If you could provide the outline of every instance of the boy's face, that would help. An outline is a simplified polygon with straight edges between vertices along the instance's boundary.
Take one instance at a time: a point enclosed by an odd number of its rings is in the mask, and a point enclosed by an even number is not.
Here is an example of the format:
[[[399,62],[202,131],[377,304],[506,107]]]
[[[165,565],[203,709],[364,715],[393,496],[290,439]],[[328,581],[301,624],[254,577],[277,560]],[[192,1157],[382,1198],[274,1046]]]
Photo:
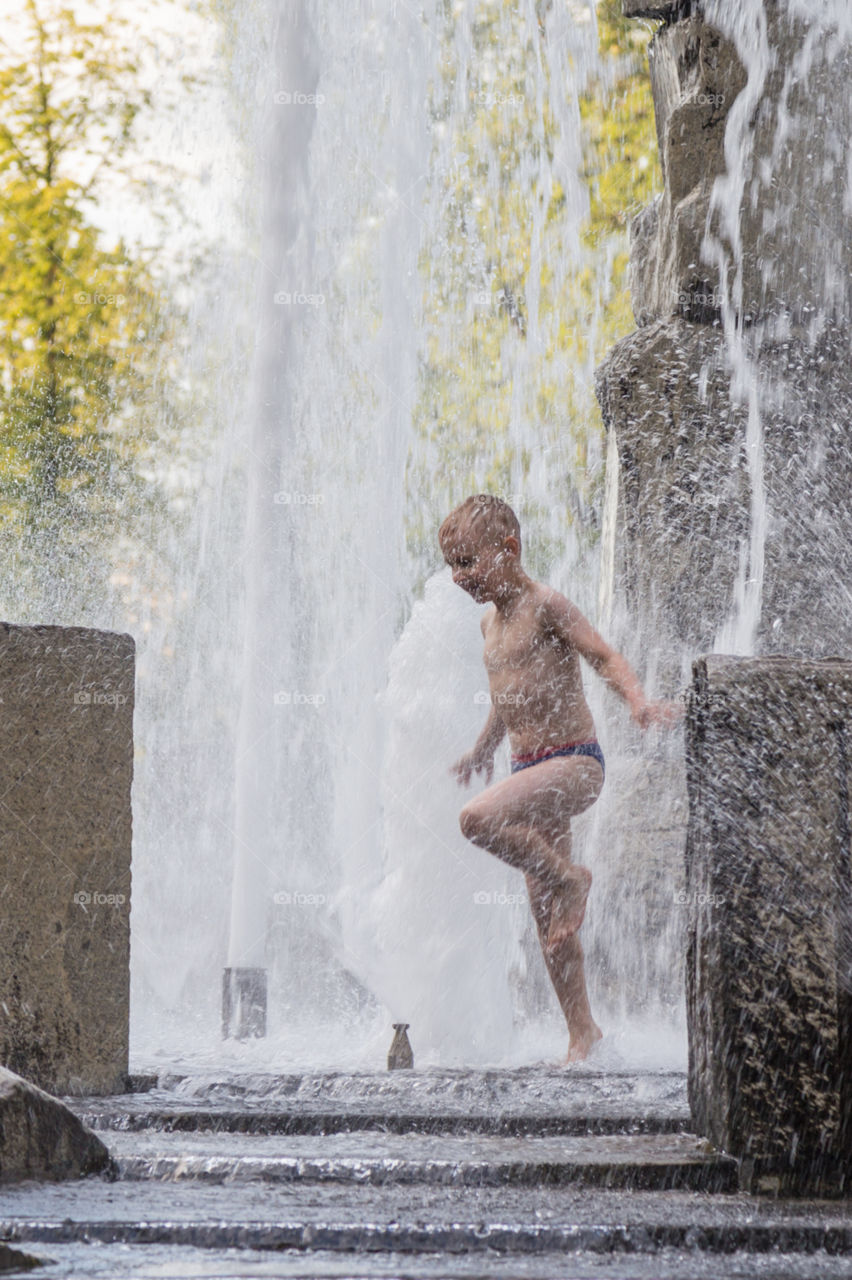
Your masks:
[[[453,581],[470,595],[478,603],[486,603],[492,600],[502,581],[501,567],[507,554],[504,544],[506,540],[487,533],[476,534],[467,526],[461,526],[452,537],[445,541],[442,548],[446,562],[452,569]]]

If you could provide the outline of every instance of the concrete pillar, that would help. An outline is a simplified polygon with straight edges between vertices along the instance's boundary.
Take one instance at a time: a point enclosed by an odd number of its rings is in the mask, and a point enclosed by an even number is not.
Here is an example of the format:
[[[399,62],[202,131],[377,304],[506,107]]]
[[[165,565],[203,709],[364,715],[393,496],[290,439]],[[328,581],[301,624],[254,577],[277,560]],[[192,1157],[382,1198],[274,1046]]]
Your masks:
[[[0,757],[0,1063],[52,1093],[104,1094],[125,1089],[128,1064],[130,879],[131,875],[131,786],[133,761],[134,643],[130,636],[80,628],[0,625],[0,713],[4,732]]]
[[[689,1091],[695,1129],[722,1150],[740,1158],[744,1186],[795,1194],[848,1191],[852,1162],[852,875],[850,864],[850,765],[852,761],[852,661],[709,657],[696,661],[687,724],[689,826],[687,839]]]

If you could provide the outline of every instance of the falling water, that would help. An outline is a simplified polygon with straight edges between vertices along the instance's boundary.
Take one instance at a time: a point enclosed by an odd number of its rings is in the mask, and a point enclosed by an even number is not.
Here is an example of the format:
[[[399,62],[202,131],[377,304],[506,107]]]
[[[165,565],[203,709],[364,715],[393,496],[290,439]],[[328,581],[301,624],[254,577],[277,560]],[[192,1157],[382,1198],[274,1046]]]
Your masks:
[[[234,869],[229,940],[221,965],[269,968],[271,1041],[277,1054],[340,1055],[342,1027],[350,1027],[347,1053],[384,1038],[389,1017],[415,1018],[417,1052],[458,1061],[493,1060],[525,1052],[519,1029],[540,1009],[545,982],[516,876],[465,846],[456,827],[461,798],[446,771],[484,717],[476,610],[439,574],[412,613],[417,586],[440,564],[434,530],[451,504],[484,483],[499,451],[503,489],[525,522],[527,555],[591,611],[598,575],[563,510],[567,500],[593,528],[596,518],[569,478],[576,449],[557,410],[561,387],[592,402],[592,344],[571,368],[554,340],[560,317],[540,307],[541,262],[557,258],[566,273],[582,265],[580,229],[589,201],[580,173],[579,95],[596,60],[596,32],[588,5],[554,11],[541,23],[533,5],[499,13],[497,42],[483,66],[477,61],[475,7],[361,5],[358,22],[306,1],[286,5],[260,4],[235,34],[238,92],[257,103],[246,128],[259,162],[256,268],[240,302],[257,326],[246,421],[235,425],[230,461],[245,455],[249,519],[239,548],[210,541],[208,558],[232,584],[246,624],[216,639],[239,657],[241,698],[235,745],[236,797],[231,815],[221,805],[230,757],[223,752],[207,783],[220,843],[233,841]],[[486,437],[458,469],[416,429],[426,330],[445,356],[453,347],[452,311],[435,305],[442,256],[448,264],[448,212],[460,171],[460,136],[470,123],[472,95],[507,95],[500,114],[509,129],[517,112],[497,55],[512,45],[531,130],[518,179],[530,202],[519,214],[518,235],[531,244],[524,288],[525,330],[513,330],[500,349],[501,379],[511,388],[500,450]],[[463,306],[499,309],[509,305],[474,234],[467,234],[471,260],[444,278]],[[499,140],[484,141],[485,184],[472,192],[480,205],[501,184]],[[529,419],[545,375],[555,408],[543,425]],[[564,209],[557,241],[547,216],[558,184]],[[443,633],[431,699],[421,686]],[[602,464],[593,436],[584,446],[591,475]],[[201,619],[199,645],[210,645],[210,615]],[[199,990],[199,974],[188,974],[186,990]]]
[[[497,489],[519,509],[528,563],[604,627],[611,614],[616,445],[610,443],[601,566],[594,537],[600,522],[598,491],[577,479],[577,441],[567,439],[560,402],[592,393],[592,342],[570,357],[560,349],[551,311],[542,305],[542,261],[567,274],[584,265],[580,229],[589,204],[581,174],[578,101],[596,61],[594,24],[586,4],[498,8],[498,48],[522,50],[533,125],[517,171],[529,244],[523,330],[511,327],[494,358],[500,382],[511,384],[504,418],[487,417],[493,390],[483,381],[483,430],[472,440],[464,432],[473,404],[457,406],[458,463],[422,426],[423,369],[453,362],[459,314],[515,305],[490,263],[472,213],[495,199],[500,180],[499,141],[479,138],[477,187],[459,143],[475,94],[500,94],[500,67],[476,49],[476,5],[369,3],[343,9],[306,0],[260,1],[236,32],[236,89],[256,101],[246,133],[255,153],[258,218],[254,283],[239,300],[257,326],[245,421],[235,421],[227,465],[244,465],[249,496],[246,530],[238,547],[211,535],[205,561],[219,608],[198,621],[199,671],[209,653],[238,660],[240,702],[235,759],[223,748],[194,789],[216,857],[182,828],[187,865],[215,868],[201,898],[214,906],[200,951],[184,950],[182,999],[201,998],[209,1052],[316,1063],[380,1062],[392,1020],[410,1021],[418,1061],[506,1063],[554,1053],[565,1037],[535,944],[520,877],[461,840],[456,819],[463,795],[446,772],[485,719],[478,612],[441,570],[433,533],[448,508],[474,488]],[[727,138],[728,178],[718,184],[708,254],[721,265],[722,314],[735,394],[745,406],[751,516],[733,614],[719,641],[749,652],[761,632],[772,512],[766,495],[764,399],[753,329],[746,323],[740,226],[756,180],[748,123],[772,64],[757,0],[735,6],[718,0],[714,19],[738,46],[749,80],[731,114]],[[578,854],[600,875],[587,926],[594,956],[615,956],[598,994],[634,969],[647,989],[669,967],[679,938],[669,910],[652,954],[639,953],[653,930],[644,916],[627,943],[618,936],[625,893],[616,851],[602,847],[608,800],[577,823]],[[267,966],[271,977],[269,1045],[216,1047],[218,980],[223,964]],[[639,749],[598,686],[588,689],[616,787],[620,760]],[[460,191],[471,193],[463,265],[453,261],[452,227]],[[218,696],[216,732],[233,737],[233,680]],[[599,444],[590,432],[582,457],[592,480],[604,471]],[[556,233],[546,214],[558,183],[564,211]],[[847,20],[838,0],[822,14],[823,32]],[[510,133],[512,104],[501,117]]]
[[[594,433],[580,441],[587,477],[575,479],[579,443],[567,433],[560,403],[593,403],[594,343],[567,355],[558,339],[559,308],[542,308],[542,263],[567,278],[589,264],[579,236],[589,199],[581,174],[579,98],[597,61],[595,27],[586,4],[553,9],[542,24],[533,5],[498,9],[498,39],[483,63],[476,47],[476,6],[407,8],[365,4],[358,24],[307,1],[259,7],[238,35],[235,63],[257,109],[250,117],[260,197],[256,282],[239,300],[257,324],[247,420],[236,425],[230,460],[246,455],[249,519],[239,548],[211,539],[208,554],[245,609],[245,627],[217,639],[239,658],[242,689],[234,761],[237,783],[234,813],[221,808],[231,757],[223,752],[207,783],[218,846],[233,841],[234,871],[228,948],[221,965],[269,968],[269,1047],[276,1060],[374,1060],[392,1019],[411,1021],[419,1061],[517,1062],[564,1049],[565,1027],[543,969],[521,877],[463,842],[456,821],[463,798],[448,767],[479,733],[486,697],[477,611],[442,571],[417,588],[439,565],[435,532],[442,515],[472,488],[499,487],[522,518],[526,562],[594,615],[599,565],[582,530],[599,524],[588,481],[604,468]],[[525,197],[515,232],[530,246],[523,287],[525,325],[512,327],[499,348],[500,377],[510,388],[499,446],[487,436],[457,464],[415,428],[426,332],[445,359],[453,354],[458,305],[496,311],[513,306],[470,224],[464,263],[452,265],[452,207],[467,166],[459,147],[477,94],[499,101],[502,128],[512,132],[518,93],[533,104],[517,182]],[[206,1043],[217,1053],[215,945],[192,957],[186,945],[184,997],[206,983]],[[478,142],[485,179],[468,191],[472,207],[495,199],[501,183],[500,137]],[[506,49],[512,49],[523,80],[501,80]],[[551,399],[540,422],[530,417],[544,384]],[[547,216],[558,185],[562,211],[555,228]],[[208,648],[210,616],[204,613],[198,643]],[[216,621],[229,593],[218,585]],[[450,306],[435,305],[441,289],[450,289]],[[256,1061],[263,1045],[239,1049]],[[205,1042],[196,1018],[193,1044]]]
[[[745,61],[747,81],[730,110],[726,135],[727,174],[717,181],[713,195],[714,207],[719,211],[724,240],[705,237],[705,255],[719,270],[719,301],[731,374],[731,403],[746,405],[747,417],[745,444],[750,500],[749,537],[741,543],[732,612],[721,625],[715,648],[718,653],[754,654],[763,601],[767,512],[764,467],[764,432],[759,398],[756,360],[750,351],[746,326],[750,318],[744,296],[741,208],[749,175],[754,168],[754,134],[749,125],[761,102],[772,60],[764,6],[752,4],[740,12],[735,44]]]
[[[734,45],[747,75],[745,86],[730,109],[725,140],[726,174],[716,180],[703,258],[718,270],[721,311],[731,378],[731,403],[745,410],[744,444],[750,497],[748,534],[741,547],[732,613],[719,630],[715,651],[748,654],[770,649],[804,653],[837,652],[828,619],[816,627],[789,617],[790,581],[782,581],[779,554],[795,561],[797,594],[806,573],[815,595],[835,591],[833,580],[837,553],[830,524],[815,542],[806,514],[826,486],[834,413],[843,411],[820,394],[820,376],[841,346],[850,306],[848,273],[844,266],[852,181],[848,145],[852,109],[843,87],[848,77],[851,22],[848,5],[838,0],[814,8],[794,0],[776,9],[754,0],[739,6],[715,0],[706,6],[706,16]],[[768,476],[766,423],[786,416],[793,430],[787,437],[773,424],[773,477]],[[767,599],[766,578],[773,569],[774,586]],[[812,624],[824,611],[823,602],[810,618]]]

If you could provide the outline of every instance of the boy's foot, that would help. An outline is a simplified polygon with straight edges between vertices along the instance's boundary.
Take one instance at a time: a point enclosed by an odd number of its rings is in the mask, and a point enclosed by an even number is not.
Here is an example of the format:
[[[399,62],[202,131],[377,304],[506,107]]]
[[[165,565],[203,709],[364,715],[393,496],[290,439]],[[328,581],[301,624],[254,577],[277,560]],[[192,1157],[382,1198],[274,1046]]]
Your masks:
[[[565,1059],[566,1065],[585,1060],[595,1046],[602,1038],[603,1033],[597,1025],[592,1023],[586,1032],[580,1035],[572,1034],[568,1053]]]
[[[554,890],[553,895],[547,941],[547,949],[552,954],[557,953],[561,945],[578,931],[583,921],[592,880],[591,872],[587,868],[573,865],[561,889]]]

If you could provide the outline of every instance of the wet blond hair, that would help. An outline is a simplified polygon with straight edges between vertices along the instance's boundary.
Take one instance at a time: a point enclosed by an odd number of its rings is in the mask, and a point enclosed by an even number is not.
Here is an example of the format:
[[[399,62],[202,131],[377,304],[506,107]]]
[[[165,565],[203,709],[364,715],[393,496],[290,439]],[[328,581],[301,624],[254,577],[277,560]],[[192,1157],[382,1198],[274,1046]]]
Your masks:
[[[514,536],[521,545],[521,535],[519,522],[512,508],[501,498],[488,494],[470,495],[446,517],[439,529],[438,536],[442,551],[464,529],[470,530],[475,536],[489,538],[500,543],[505,537]]]

